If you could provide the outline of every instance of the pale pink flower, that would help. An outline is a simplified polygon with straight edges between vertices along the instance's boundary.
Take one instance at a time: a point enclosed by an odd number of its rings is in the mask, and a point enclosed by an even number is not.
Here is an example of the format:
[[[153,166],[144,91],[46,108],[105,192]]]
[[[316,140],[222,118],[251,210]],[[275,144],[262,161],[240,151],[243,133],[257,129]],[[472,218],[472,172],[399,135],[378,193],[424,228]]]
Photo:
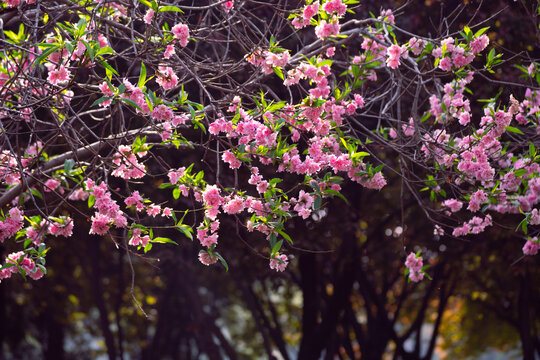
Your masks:
[[[201,251],[198,257],[200,262],[205,265],[208,266],[217,262],[218,260],[219,259],[215,256],[203,251]]]
[[[270,265],[269,263],[270,268],[274,270],[279,272],[283,272],[286,268],[288,264],[288,260],[287,256],[283,254],[279,254],[274,257],[275,258],[270,259]]]
[[[154,15],[154,10],[149,8],[145,15],[143,19],[143,20],[146,24],[150,24]]]

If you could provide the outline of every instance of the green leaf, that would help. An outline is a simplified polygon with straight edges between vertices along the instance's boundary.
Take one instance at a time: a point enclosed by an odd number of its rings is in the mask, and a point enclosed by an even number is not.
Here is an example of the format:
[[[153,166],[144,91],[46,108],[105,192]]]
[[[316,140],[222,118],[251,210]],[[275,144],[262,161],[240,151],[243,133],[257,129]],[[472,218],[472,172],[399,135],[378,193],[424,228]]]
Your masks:
[[[104,96],[106,97],[102,97],[98,99],[92,103],[91,107],[93,107],[102,103],[108,100],[112,99],[112,97],[110,97]]]
[[[524,135],[524,133],[519,129],[515,127],[511,126],[508,126],[505,128],[506,130],[507,131],[521,135]]]
[[[29,246],[32,241],[32,239],[28,238],[24,241],[24,245],[23,245],[25,249]]]
[[[193,241],[193,237],[192,232],[193,232],[192,228],[187,225],[181,224],[177,224],[176,227],[176,229],[182,233],[191,240]]]
[[[83,42],[83,43],[86,48],[87,51],[90,56],[91,60],[94,61],[95,59],[95,53],[91,45],[86,41],[82,39],[79,40]]]
[[[138,105],[133,101],[129,99],[120,97],[119,100],[120,100],[134,107],[140,111],[142,112],[142,110],[139,105]]]
[[[283,242],[283,240],[279,240],[273,247],[270,256],[272,257],[277,253],[278,253],[282,246]]]
[[[292,244],[293,244],[293,242],[290,236],[280,229],[277,229],[277,232],[281,235],[288,241]]]
[[[218,258],[221,263],[225,268],[228,273],[229,267],[227,263],[223,257],[218,253],[216,252],[214,252],[214,255]]]
[[[152,4],[149,2],[145,0],[137,0],[141,3],[145,5],[150,8],[153,8]]]
[[[95,196],[91,195],[90,195],[87,202],[88,204],[88,208],[90,208],[94,205],[96,198],[95,200]]]
[[[516,177],[520,177],[526,174],[529,171],[526,169],[516,169],[518,170],[514,170],[513,172]]]
[[[147,75],[146,67],[144,64],[144,62],[141,62],[141,69],[139,78],[138,83],[138,87],[141,88],[144,86],[146,79],[146,73]]]
[[[165,12],[170,11],[184,13],[181,9],[175,6],[164,6],[160,8],[158,12]]]
[[[326,194],[331,194],[340,198],[348,204],[348,200],[340,193],[339,192],[332,189],[328,189],[323,192]]]
[[[69,174],[73,168],[75,161],[72,159],[67,159],[64,163],[64,170],[66,174]]]
[[[316,196],[316,197],[313,204],[313,209],[315,210],[319,210],[321,206],[322,202],[322,200],[321,196]]]
[[[480,36],[484,33],[489,29],[489,27],[485,27],[483,28],[482,28],[475,33],[474,36],[476,38]]]
[[[282,80],[284,80],[284,76],[282,71],[281,68],[277,67],[273,67],[273,70],[276,75]]]
[[[34,61],[34,65],[38,65],[53,52],[60,48],[60,46],[54,46],[56,47],[52,47],[41,53]]]
[[[146,253],[152,249],[152,244],[150,241],[144,248],[144,252]]]
[[[181,193],[181,192],[179,188],[175,188],[172,193],[175,200],[179,198]]]
[[[33,188],[31,189],[30,190],[31,194],[43,200],[43,196],[42,195],[37,189]]]
[[[152,240],[153,243],[168,243],[177,245],[179,244],[169,238],[163,237],[157,237]]]
[[[112,73],[113,73],[118,76],[119,76],[118,72],[113,68],[104,60],[98,60],[98,61],[104,68]]]

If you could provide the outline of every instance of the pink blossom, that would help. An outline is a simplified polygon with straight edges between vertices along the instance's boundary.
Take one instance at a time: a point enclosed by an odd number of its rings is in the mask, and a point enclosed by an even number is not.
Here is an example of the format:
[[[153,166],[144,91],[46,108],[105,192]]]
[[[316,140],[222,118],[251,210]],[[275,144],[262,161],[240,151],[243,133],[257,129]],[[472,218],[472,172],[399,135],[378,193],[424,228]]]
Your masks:
[[[109,225],[112,221],[113,220],[109,217],[105,215],[97,213],[96,215],[91,217],[92,223],[90,231],[90,234],[104,235],[108,231],[110,227]]]
[[[528,240],[523,247],[522,252],[523,250],[524,255],[536,255],[540,249],[540,242],[539,242],[537,237],[535,237]]]
[[[63,223],[61,223],[54,221],[49,225],[49,229],[48,229],[50,233],[51,234],[55,236],[60,236],[69,237],[71,236],[73,232],[73,228],[74,224],[72,219],[69,217],[62,217]]]
[[[156,82],[166,90],[169,90],[177,86],[178,82],[178,78],[171,67],[159,66],[158,68],[158,72],[156,72]]]
[[[171,108],[166,105],[162,104],[157,106],[156,106],[152,112],[152,117],[158,121],[168,121],[172,119],[174,115],[174,114]]]
[[[183,47],[187,46],[188,39],[189,35],[189,29],[187,25],[183,24],[177,24],[171,29],[174,36],[178,39],[181,46]]]
[[[231,151],[227,150],[222,154],[222,158],[224,162],[228,163],[231,169],[236,169],[240,168],[241,164],[242,164],[240,160],[239,161]]]
[[[334,23],[327,23],[326,20],[322,20],[318,26],[316,26],[315,30],[316,36],[322,40],[323,40],[331,36],[335,36],[339,34],[340,27],[338,21],[337,23],[337,19]]]
[[[274,257],[275,258],[270,259],[270,268],[274,270],[279,272],[283,272],[286,268],[288,264],[288,260],[287,256],[283,254],[279,254]]]
[[[153,205],[149,205],[147,209],[147,214],[153,217],[157,216],[161,212],[161,208],[160,205],[152,204]]]
[[[449,207],[452,212],[456,212],[460,210],[462,207],[463,205],[464,204],[456,199],[447,199],[449,200],[445,200],[442,204],[442,206]]]
[[[236,196],[232,199],[226,204],[223,207],[224,212],[230,214],[235,214],[239,213],[243,211],[245,207],[244,202],[242,198],[238,196]]]
[[[180,178],[184,175],[185,169],[185,167],[182,167],[177,170],[171,169],[169,170],[168,177],[171,183],[172,184],[176,184]]]
[[[167,59],[171,58],[175,53],[175,49],[174,45],[167,45],[166,49],[164,53],[164,58]]]
[[[47,192],[51,192],[58,188],[59,187],[61,183],[56,179],[49,179],[45,182],[44,187],[44,191]]]
[[[322,8],[326,12],[331,15],[332,13],[336,12],[338,16],[343,16],[345,13],[347,9],[346,5],[340,0],[332,0],[325,3]]]
[[[204,251],[201,251],[198,257],[200,262],[204,265],[208,266],[217,262],[218,260],[219,259],[215,256],[208,253]]]
[[[70,71],[65,68],[62,64],[58,69],[50,71],[47,79],[50,83],[54,85],[68,81],[71,74]]]
[[[471,51],[474,55],[479,53],[486,48],[489,43],[489,38],[484,34],[479,37],[473,40],[470,44]]]
[[[143,19],[143,20],[146,24],[150,24],[154,15],[154,10],[149,8],[145,15]]]
[[[206,205],[211,207],[215,206],[219,206],[223,200],[219,193],[220,192],[219,188],[215,185],[207,185],[206,188],[203,193],[203,199]]]
[[[329,57],[333,57],[335,54],[335,47],[329,47],[326,51],[326,56]]]

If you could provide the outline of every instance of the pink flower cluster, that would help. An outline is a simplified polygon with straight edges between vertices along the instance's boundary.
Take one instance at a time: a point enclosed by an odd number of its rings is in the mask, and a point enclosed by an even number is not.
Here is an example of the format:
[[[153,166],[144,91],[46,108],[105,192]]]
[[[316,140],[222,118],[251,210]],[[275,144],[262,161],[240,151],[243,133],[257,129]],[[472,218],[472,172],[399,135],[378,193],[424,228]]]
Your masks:
[[[5,0],[3,1],[7,6],[8,7],[16,7],[23,2],[25,2],[22,0]],[[27,3],[30,4],[34,3],[37,1],[35,0],[26,0]]]
[[[393,44],[387,48],[387,54],[388,58],[386,59],[386,63],[389,68],[396,69],[400,64],[400,57],[403,57],[405,60],[408,56],[408,52],[405,45],[401,47],[395,44]]]
[[[3,221],[0,221],[0,242],[4,242],[8,238],[14,236],[18,231],[22,229],[24,219],[23,215],[23,211],[18,208],[13,208],[9,210],[8,215]]]
[[[278,272],[283,272],[286,268],[288,264],[288,259],[286,255],[282,254],[277,254],[274,258],[270,259],[270,263],[269,264],[270,268]]]
[[[424,273],[422,269],[423,267],[423,261],[422,257],[411,252],[407,257],[404,265],[408,268],[409,272],[408,276],[411,281],[416,282],[421,281],[424,277]]]
[[[335,15],[328,23],[326,20],[321,20],[320,24],[315,27],[315,33],[318,38],[322,40],[324,40],[329,37],[338,35],[340,30],[340,26],[339,21]]]
[[[205,211],[206,216],[211,219],[215,220],[217,215],[219,212],[219,208],[224,200],[221,196],[219,188],[215,185],[207,185],[205,189],[202,194],[202,198],[204,202],[206,207],[210,207]]]
[[[540,249],[540,242],[537,237],[533,237],[526,241],[525,245],[524,245],[522,250],[524,255],[536,255]]]
[[[56,236],[60,236],[69,237],[73,234],[74,221],[69,217],[62,216],[58,218],[62,221],[52,220],[49,224],[48,230],[51,235]]]
[[[347,6],[340,0],[330,0],[325,3],[322,7],[322,9],[330,15],[334,15],[332,14],[335,13],[340,17],[346,14]]]
[[[467,65],[473,61],[476,54],[480,53],[488,44],[489,40],[486,35],[482,35],[474,40],[469,44],[470,51],[467,50],[467,46],[462,44],[456,44],[455,39],[451,37],[445,39],[441,42],[441,46],[433,50],[432,55],[439,60],[439,68],[444,71],[450,71],[453,69],[458,69]]]
[[[95,199],[93,207],[97,209],[95,215],[91,217],[92,222],[90,234],[104,235],[109,230],[111,225],[113,225],[119,228],[123,228],[127,226],[127,219],[116,202],[111,197],[106,184],[102,182],[97,186],[92,179],[88,179],[85,183],[87,191],[91,192]]]
[[[298,199],[294,198],[291,198],[291,203],[295,204],[294,210],[298,212],[298,215],[302,217],[303,219],[307,219],[311,214],[312,210],[311,210],[314,200],[314,196],[311,195],[303,190],[300,190],[298,197]]]
[[[465,223],[461,226],[454,229],[452,235],[457,237],[467,235],[470,233],[474,234],[478,234],[484,231],[486,227],[491,226],[492,224],[492,218],[489,214],[483,219],[479,217],[475,216],[469,221]]]
[[[124,202],[128,207],[130,206],[134,206],[135,210],[139,212],[143,210],[144,210],[144,200],[140,194],[139,195],[139,191],[133,191],[131,195],[124,200]]]
[[[220,224],[218,220],[214,220],[210,225],[205,225],[204,222],[198,227],[197,232],[197,236],[202,246],[209,248],[213,247],[213,246],[217,245],[218,239],[218,233],[217,233]]]
[[[302,12],[302,17],[295,17],[292,22],[292,24],[295,28],[299,29],[309,25],[312,17],[316,15],[319,11],[320,4],[319,1],[315,1],[313,4],[305,6]]]
[[[156,81],[164,90],[169,90],[173,88],[178,85],[178,78],[174,71],[171,67],[159,66],[156,75]]]
[[[410,51],[415,55],[417,56],[421,54],[421,53],[425,47],[427,42],[424,40],[414,37],[410,39],[408,43]]]
[[[286,66],[290,59],[290,55],[289,51],[284,51],[279,53],[275,53],[270,51],[262,51],[259,49],[254,51],[250,56],[246,57],[246,61],[257,67],[260,67],[264,74],[269,74],[273,73],[273,67],[282,67]]]
[[[128,99],[132,101],[138,105],[142,110],[144,114],[150,114],[150,109],[145,99],[145,95],[141,88],[137,87],[132,84],[126,79],[124,79],[123,82],[125,89],[124,93],[120,95],[120,97]]]
[[[49,73],[47,80],[52,84],[55,85],[66,82],[68,81],[71,74],[69,70],[66,69],[64,65],[60,65],[57,69],[50,70]]]
[[[141,228],[135,227],[131,229],[132,235],[128,243],[129,245],[134,246],[139,246],[146,247],[146,246],[150,241],[150,237],[147,235],[141,236],[142,232]]]
[[[34,280],[38,280],[43,276],[43,272],[41,270],[32,259],[27,256],[24,252],[20,251],[21,252],[12,253],[8,254],[6,258],[6,263],[7,267],[0,271],[0,281],[6,278],[10,278],[13,273],[19,273],[19,267],[24,271],[26,276],[28,276]]]
[[[117,152],[113,155],[113,162],[117,167],[112,173],[113,176],[122,178],[127,180],[130,179],[136,179],[141,178],[145,176],[145,166],[138,161],[137,157],[143,157],[147,153],[144,151],[134,154],[131,147],[124,145],[120,145]]]
[[[187,46],[189,34],[189,29],[187,25],[183,24],[176,24],[171,30],[175,38],[179,40],[179,44],[183,47]]]

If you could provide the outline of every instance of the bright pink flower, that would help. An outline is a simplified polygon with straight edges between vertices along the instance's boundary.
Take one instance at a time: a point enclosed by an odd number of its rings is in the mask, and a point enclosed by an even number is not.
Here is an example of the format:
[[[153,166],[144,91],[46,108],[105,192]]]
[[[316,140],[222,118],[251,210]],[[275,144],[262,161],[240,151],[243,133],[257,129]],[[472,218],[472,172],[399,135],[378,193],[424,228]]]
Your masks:
[[[153,217],[157,216],[161,212],[161,208],[160,205],[152,204],[153,205],[149,205],[147,209],[147,214]]]
[[[164,58],[167,59],[171,58],[175,53],[175,49],[174,45],[168,45],[164,53]]]
[[[189,29],[187,25],[183,24],[177,24],[171,29],[174,36],[178,39],[181,46],[183,47],[187,46],[188,39],[189,35]]]
[[[244,202],[242,198],[238,196],[236,196],[232,199],[226,204],[223,207],[224,212],[230,214],[235,214],[239,213],[243,211],[245,207]]]
[[[540,249],[540,242],[539,242],[537,237],[535,237],[528,240],[523,247],[522,252],[523,250],[524,255],[536,255]]]
[[[334,23],[327,23],[326,20],[322,20],[318,26],[316,26],[315,31],[316,36],[322,40],[323,40],[331,36],[335,36],[339,34],[340,27],[338,21],[337,23],[337,19]]]
[[[173,87],[177,86],[178,82],[178,78],[171,67],[159,66],[158,68],[158,72],[156,72],[156,82],[164,88],[162,89],[169,90],[173,88]]]
[[[51,192],[58,188],[60,186],[61,182],[55,179],[49,179],[45,182],[44,187],[44,191],[47,192]]]
[[[207,206],[219,206],[223,200],[223,199],[220,195],[220,191],[218,187],[215,185],[207,185],[206,188],[203,193],[203,199],[204,201]]]
[[[50,71],[47,79],[50,83],[54,85],[68,81],[71,74],[70,71],[65,68],[62,64],[58,69]]]
[[[96,215],[91,217],[92,223],[90,231],[90,234],[104,235],[108,231],[110,227],[109,225],[112,221],[112,219],[105,215],[97,213]]]
[[[234,5],[234,1],[227,1],[222,4],[222,5],[225,11],[228,12],[231,10]]]
[[[484,34],[479,37],[473,40],[470,44],[471,51],[474,55],[479,53],[486,48],[489,43],[489,38]]]
[[[156,106],[152,112],[152,117],[158,121],[168,121],[172,119],[174,115],[174,114],[171,108],[166,105],[162,104],[157,106]]]
[[[168,207],[165,207],[162,212],[162,216],[169,217],[171,217],[173,214],[172,209]]]

